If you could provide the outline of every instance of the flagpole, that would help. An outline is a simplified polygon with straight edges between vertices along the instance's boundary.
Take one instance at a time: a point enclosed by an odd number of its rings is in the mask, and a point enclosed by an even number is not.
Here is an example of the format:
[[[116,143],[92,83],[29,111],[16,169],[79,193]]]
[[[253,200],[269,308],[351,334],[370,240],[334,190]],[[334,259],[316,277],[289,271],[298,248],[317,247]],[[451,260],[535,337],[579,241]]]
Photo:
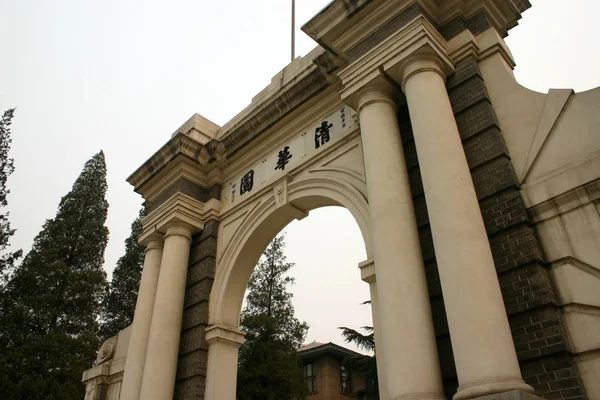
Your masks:
[[[295,0],[292,0],[292,4],[291,23],[292,21],[291,28],[291,62],[293,62],[295,57]]]

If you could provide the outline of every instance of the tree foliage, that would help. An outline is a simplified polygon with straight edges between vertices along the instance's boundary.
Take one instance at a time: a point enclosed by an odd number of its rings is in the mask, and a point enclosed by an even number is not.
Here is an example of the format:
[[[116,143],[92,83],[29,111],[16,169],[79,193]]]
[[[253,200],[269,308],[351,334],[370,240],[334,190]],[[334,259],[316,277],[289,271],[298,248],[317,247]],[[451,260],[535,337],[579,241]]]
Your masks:
[[[106,275],[103,269],[104,253],[108,238],[108,230],[104,225],[107,216],[108,204],[105,198],[107,186],[104,154],[99,152],[85,164],[71,191],[61,199],[55,218],[46,221],[41,232],[36,236],[31,250],[9,279],[0,302],[0,399],[79,399],[83,397],[83,386],[80,381],[82,372],[91,366],[99,345],[99,308],[107,286]]]
[[[102,336],[106,338],[114,335],[132,323],[140,282],[144,258],[144,247],[138,243],[138,238],[142,232],[142,219],[145,215],[145,210],[143,207],[131,226],[131,234],[125,241],[125,254],[119,259],[113,272],[109,291],[102,305]]]
[[[375,400],[379,399],[377,372],[376,355],[371,356],[356,356],[346,357],[342,362],[350,369],[364,376],[367,383],[366,389],[357,391],[356,395],[358,400]],[[373,327],[368,326],[361,327],[362,332],[346,327],[339,327],[338,329],[342,330],[342,335],[345,341],[349,343],[353,343],[360,349],[366,351],[375,353],[375,343]],[[370,304],[369,300],[361,304]]]
[[[286,289],[294,283],[294,278],[285,275],[295,264],[287,262],[284,252],[285,244],[284,235],[279,235],[271,243],[264,252],[248,284],[247,304],[242,313],[241,326],[247,333],[246,340],[240,349],[239,358],[237,396],[239,400],[281,400],[304,399],[308,393],[308,388],[303,378],[302,364],[297,356],[297,350],[303,343],[308,330],[308,325],[294,317],[294,310],[291,301],[293,295]]]
[[[15,229],[12,229],[8,220],[9,212],[4,210],[8,203],[6,198],[10,192],[7,187],[8,178],[14,171],[14,160],[8,157],[12,141],[10,128],[15,109],[6,110],[0,120],[0,210],[0,248],[0,276],[6,279],[6,274],[11,271],[14,266],[14,262],[22,256],[22,250],[10,252],[6,252],[9,245],[9,239],[15,234]],[[0,285],[4,282],[0,281]]]

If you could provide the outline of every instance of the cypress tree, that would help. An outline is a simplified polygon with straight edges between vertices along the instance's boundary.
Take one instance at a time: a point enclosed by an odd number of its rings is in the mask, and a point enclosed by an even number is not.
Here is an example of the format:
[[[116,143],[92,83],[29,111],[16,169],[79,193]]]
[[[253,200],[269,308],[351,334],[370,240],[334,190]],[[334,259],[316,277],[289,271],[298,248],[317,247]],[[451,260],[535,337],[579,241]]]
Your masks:
[[[55,218],[47,220],[34,240],[32,248],[20,266],[16,267],[6,286],[0,306],[0,399],[82,399],[84,394],[84,388],[80,381],[82,372],[91,366],[99,345],[99,312],[101,301],[106,291],[106,275],[103,269],[104,253],[108,238],[108,230],[104,225],[107,216],[108,204],[105,198],[107,186],[104,154],[99,152],[85,164],[71,191],[61,199]]]
[[[103,337],[109,337],[114,335],[132,323],[138,292],[141,276],[144,258],[144,248],[138,242],[138,238],[142,232],[142,219],[145,215],[145,209],[141,208],[138,217],[134,220],[131,226],[131,234],[125,241],[125,253],[118,261],[113,273],[109,290],[102,307],[103,320],[102,333]]]
[[[302,365],[297,356],[297,350],[303,343],[308,330],[308,325],[294,317],[294,309],[291,302],[293,296],[286,288],[294,283],[294,278],[285,275],[295,264],[287,262],[284,252],[285,244],[284,235],[279,235],[271,243],[264,252],[249,281],[248,288],[247,304],[242,313],[241,326],[247,333],[245,343],[240,347],[239,358],[237,396],[238,400],[300,400],[306,398],[308,389],[303,377]]]
[[[0,210],[7,206],[7,196],[10,192],[6,187],[8,178],[14,171],[14,160],[8,156],[12,141],[10,127],[15,109],[6,110],[0,120]],[[9,213],[6,211],[0,211],[0,253],[4,253],[0,257],[0,277],[5,278],[7,273],[12,269],[16,260],[22,256],[22,251],[6,252],[6,250],[9,245],[9,239],[15,234],[15,229],[11,229],[10,223],[8,219]],[[2,278],[0,285],[4,283]]]

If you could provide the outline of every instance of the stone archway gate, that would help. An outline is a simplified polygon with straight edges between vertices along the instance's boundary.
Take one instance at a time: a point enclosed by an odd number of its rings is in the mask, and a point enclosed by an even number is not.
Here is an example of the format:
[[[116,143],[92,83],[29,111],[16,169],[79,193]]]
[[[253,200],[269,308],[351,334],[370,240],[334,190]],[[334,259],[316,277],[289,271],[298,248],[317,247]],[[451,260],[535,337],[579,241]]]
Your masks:
[[[222,128],[195,114],[169,141],[127,180],[144,196],[150,213],[145,219],[141,242],[147,246],[143,275],[126,360],[120,399],[180,399],[234,400],[238,349],[244,338],[238,324],[243,294],[254,264],[271,238],[292,219],[305,217],[312,208],[337,204],[350,210],[362,232],[369,259],[360,265],[363,278],[371,287],[382,399],[442,399],[451,394],[457,400],[515,391],[533,393],[533,389],[523,381],[496,270],[500,262],[489,246],[484,200],[492,199],[500,185],[510,186],[511,165],[477,65],[484,59],[511,68],[514,63],[502,38],[530,5],[527,0],[473,1],[451,0],[335,0],[301,28],[321,45],[305,57],[297,59],[274,77],[270,85],[255,97],[250,105]]]

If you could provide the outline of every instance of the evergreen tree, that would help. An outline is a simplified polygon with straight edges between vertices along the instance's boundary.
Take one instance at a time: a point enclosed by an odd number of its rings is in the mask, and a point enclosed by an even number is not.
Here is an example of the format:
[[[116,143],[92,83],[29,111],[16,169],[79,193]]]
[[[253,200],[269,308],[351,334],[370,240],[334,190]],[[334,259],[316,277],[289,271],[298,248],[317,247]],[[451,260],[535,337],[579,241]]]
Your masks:
[[[16,267],[7,284],[0,305],[0,399],[82,399],[84,394],[84,388],[80,381],[82,372],[91,366],[99,345],[99,312],[101,300],[106,290],[106,275],[103,269],[104,253],[108,238],[108,230],[104,225],[107,216],[108,204],[105,198],[107,186],[104,154],[100,152],[85,164],[71,191],[61,199],[55,218],[45,221],[42,230],[34,240],[33,247],[20,266]]]
[[[375,400],[379,399],[377,372],[376,355],[372,356],[354,356],[346,357],[343,362],[348,368],[364,376],[367,383],[366,388],[356,392],[357,400]],[[354,343],[359,349],[371,352],[375,352],[374,328],[370,326],[362,326],[363,333],[347,327],[339,327],[338,329],[342,330],[342,335],[345,341],[349,343]],[[361,304],[371,304],[370,300]]]
[[[145,214],[145,209],[141,208],[138,217],[134,220],[131,226],[131,234],[125,241],[125,253],[118,261],[113,273],[109,291],[104,301],[102,308],[103,323],[102,330],[102,335],[106,338],[114,335],[131,324],[133,319],[141,276],[144,258],[144,247],[138,243],[138,238],[142,232],[142,225],[141,221]]]
[[[10,127],[15,109],[6,110],[0,120],[0,208],[7,207],[7,195],[10,193],[6,186],[8,178],[14,171],[14,164],[13,159],[8,157],[12,141],[11,136]],[[5,254],[0,255],[0,275],[3,279],[0,280],[0,285],[2,285],[7,273],[12,269],[15,261],[22,256],[22,250],[18,250],[13,252],[5,252],[9,244],[9,239],[16,232],[11,227],[8,219],[9,213],[7,212],[0,212],[0,252]]]
[[[302,364],[297,356],[297,350],[303,343],[309,326],[294,317],[294,309],[291,303],[292,295],[286,288],[294,283],[294,279],[285,275],[295,264],[287,262],[284,252],[285,244],[284,235],[279,235],[268,246],[253,273],[248,286],[247,304],[242,313],[241,326],[247,333],[245,343],[240,347],[239,358],[237,396],[238,400],[281,400],[304,399],[308,393],[308,388],[303,378]]]

